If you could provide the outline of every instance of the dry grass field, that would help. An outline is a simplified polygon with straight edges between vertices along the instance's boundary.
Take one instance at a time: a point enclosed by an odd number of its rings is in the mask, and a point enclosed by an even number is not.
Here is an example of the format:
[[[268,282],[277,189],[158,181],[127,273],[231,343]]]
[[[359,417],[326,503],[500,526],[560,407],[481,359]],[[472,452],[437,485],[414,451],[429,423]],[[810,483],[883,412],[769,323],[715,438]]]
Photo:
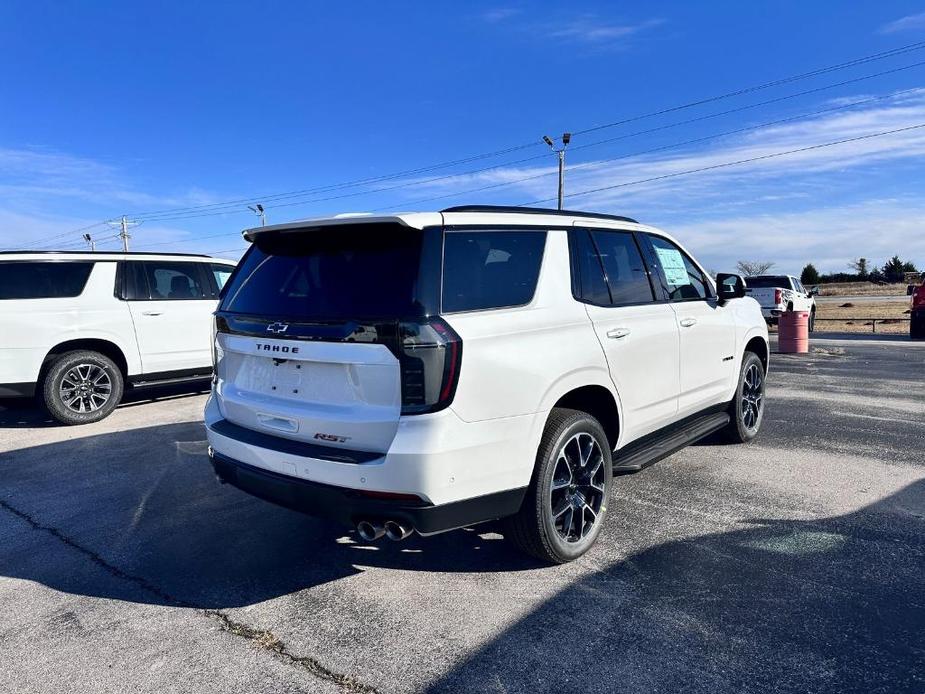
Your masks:
[[[840,296],[844,295],[853,296],[885,296],[901,294],[905,294],[907,286],[905,283],[880,285],[869,282],[847,282],[845,283],[825,283],[817,285],[820,291],[820,296]]]
[[[905,302],[867,301],[852,305],[850,299],[843,303],[817,303],[816,332],[873,332],[872,318],[893,320],[897,322],[884,322],[877,320],[876,333],[908,333],[909,304]]]

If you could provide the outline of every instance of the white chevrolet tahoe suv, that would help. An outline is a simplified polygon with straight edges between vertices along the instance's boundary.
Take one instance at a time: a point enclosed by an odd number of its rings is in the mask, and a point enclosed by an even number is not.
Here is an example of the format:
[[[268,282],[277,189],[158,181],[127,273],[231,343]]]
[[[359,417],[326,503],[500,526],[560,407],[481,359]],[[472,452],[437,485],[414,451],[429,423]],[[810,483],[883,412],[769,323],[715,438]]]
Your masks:
[[[685,249],[663,232],[623,217],[536,209],[470,206],[429,213],[336,217],[252,229],[243,233],[252,244],[225,288],[216,318],[214,386],[204,414],[211,460],[219,479],[265,500],[355,526],[363,540],[427,535],[500,518],[505,536],[524,551],[551,562],[564,562],[580,556],[594,543],[606,519],[613,472],[635,471],[719,429],[736,442],[750,441],[761,427],[769,349],[766,323],[738,275],[719,275],[718,287]]]
[[[39,396],[50,414],[62,424],[79,424],[97,421],[109,415],[118,404],[126,388],[207,377],[212,373],[211,324],[220,289],[235,267],[233,262],[201,256],[172,254],[61,252],[2,252],[0,262],[0,397]]]

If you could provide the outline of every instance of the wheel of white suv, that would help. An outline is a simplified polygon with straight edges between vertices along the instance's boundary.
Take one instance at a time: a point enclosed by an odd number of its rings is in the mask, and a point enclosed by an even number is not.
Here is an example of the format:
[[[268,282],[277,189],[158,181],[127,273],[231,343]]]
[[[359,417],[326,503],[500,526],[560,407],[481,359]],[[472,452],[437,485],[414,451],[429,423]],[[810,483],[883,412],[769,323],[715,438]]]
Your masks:
[[[808,332],[814,332],[815,318],[816,313],[814,308],[810,313],[808,321]]]
[[[538,451],[534,474],[519,513],[503,521],[504,536],[521,550],[540,559],[554,563],[564,563],[580,557],[594,544],[605,522],[613,474],[610,447],[598,420],[583,412],[556,408],[550,415]]]
[[[98,421],[108,416],[120,402],[123,392],[123,379],[121,371],[111,359],[100,353],[89,351],[72,351],[59,356],[47,370],[42,385],[42,393],[45,406],[53,418],[59,422],[68,425],[83,424]]]
[[[731,419],[725,430],[726,435],[729,440],[736,443],[746,443],[755,438],[760,428],[764,412],[765,373],[763,363],[757,355],[751,352],[745,352],[743,359],[736,393],[729,407],[729,412]]]

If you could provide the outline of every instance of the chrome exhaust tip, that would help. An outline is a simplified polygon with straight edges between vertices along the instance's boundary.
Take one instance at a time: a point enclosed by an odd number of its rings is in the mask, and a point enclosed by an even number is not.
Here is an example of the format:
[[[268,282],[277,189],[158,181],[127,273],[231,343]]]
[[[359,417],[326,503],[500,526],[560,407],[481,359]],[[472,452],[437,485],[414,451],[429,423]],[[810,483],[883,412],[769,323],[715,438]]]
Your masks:
[[[357,523],[356,530],[359,536],[366,542],[372,542],[378,540],[385,534],[385,530],[383,526],[369,521],[364,520]]]
[[[399,522],[390,520],[385,522],[384,529],[385,533],[388,538],[393,541],[400,541],[405,539],[412,534],[413,530],[412,526],[407,526]]]

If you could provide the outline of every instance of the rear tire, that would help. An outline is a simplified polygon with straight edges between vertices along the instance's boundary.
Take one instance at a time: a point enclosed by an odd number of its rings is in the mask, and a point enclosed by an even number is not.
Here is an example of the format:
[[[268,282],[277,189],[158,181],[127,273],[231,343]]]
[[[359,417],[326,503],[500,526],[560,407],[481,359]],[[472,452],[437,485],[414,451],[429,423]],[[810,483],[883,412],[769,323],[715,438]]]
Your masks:
[[[59,422],[66,425],[86,424],[102,420],[112,412],[122,399],[124,385],[122,373],[114,362],[105,355],[91,351],[78,350],[66,353],[57,358],[46,371],[41,387],[43,402],[50,415]]]
[[[503,520],[502,529],[505,538],[522,551],[547,562],[561,564],[577,559],[594,544],[605,522],[613,477],[611,453],[607,438],[599,422],[587,413],[556,407],[550,414],[537,454],[533,477],[518,514]]]
[[[816,311],[813,308],[810,312],[808,323],[808,332],[814,332],[814,327]]]
[[[723,431],[725,438],[733,443],[747,443],[753,440],[758,434],[764,414],[765,371],[762,361],[755,353],[746,351],[744,354],[735,396],[729,406],[730,421]]]

